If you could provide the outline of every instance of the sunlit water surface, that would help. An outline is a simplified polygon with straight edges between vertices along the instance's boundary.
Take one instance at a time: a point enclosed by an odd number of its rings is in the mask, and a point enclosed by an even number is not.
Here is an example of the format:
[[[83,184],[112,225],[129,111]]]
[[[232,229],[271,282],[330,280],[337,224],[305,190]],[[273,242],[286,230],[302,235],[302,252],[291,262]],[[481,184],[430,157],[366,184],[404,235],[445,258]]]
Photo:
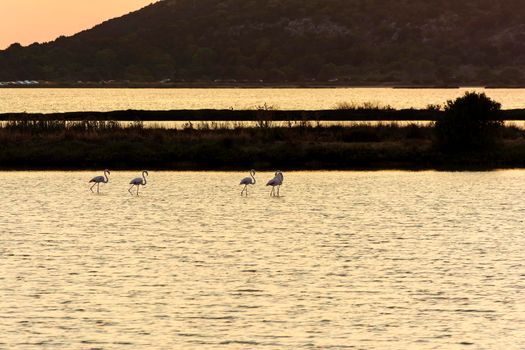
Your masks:
[[[238,183],[245,173],[189,172],[150,172],[149,183],[138,198],[127,193],[129,179],[139,174],[115,171],[100,195],[90,193],[87,181],[97,172],[2,172],[2,205],[0,244],[0,349],[422,349],[525,349],[525,171],[503,171],[482,173],[392,172],[286,172],[280,198],[270,198],[263,184],[272,174],[257,173],[258,183],[247,198],[241,198]]]
[[[450,89],[403,89],[381,88],[337,88],[315,89],[34,89],[0,89],[0,113],[12,113],[17,112],[40,113],[83,111],[104,111],[133,109],[142,110],[203,109],[254,109],[265,105],[288,110],[308,110],[331,109],[342,103],[361,105],[365,103],[396,108],[425,108],[430,104],[444,104],[447,100],[454,99],[464,94],[465,91],[475,91],[484,92],[490,97],[500,102],[505,109],[525,108],[525,89],[492,89],[472,88]]]

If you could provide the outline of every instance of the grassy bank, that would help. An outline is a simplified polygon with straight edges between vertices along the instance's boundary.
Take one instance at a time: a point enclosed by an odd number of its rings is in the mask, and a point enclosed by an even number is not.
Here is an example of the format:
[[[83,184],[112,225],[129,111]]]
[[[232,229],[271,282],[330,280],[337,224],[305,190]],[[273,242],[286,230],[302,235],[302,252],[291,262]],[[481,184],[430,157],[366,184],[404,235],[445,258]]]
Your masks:
[[[434,106],[430,106],[426,109],[408,109],[398,110],[387,107],[362,105],[342,104],[333,109],[325,110],[274,110],[272,106],[261,106],[252,110],[182,110],[160,111],[141,111],[135,110],[100,112],[76,112],[43,114],[37,113],[8,113],[0,114],[0,121],[20,120],[35,121],[87,121],[207,121],[329,121],[434,121],[443,116],[443,111]],[[501,110],[501,119],[508,120],[525,121],[525,109]]]
[[[484,169],[518,167],[525,167],[525,131],[515,127],[506,127],[503,132],[503,142],[499,147],[489,152],[482,152],[448,155],[435,150],[432,145],[432,127],[428,126],[387,123],[376,125],[361,124],[350,126],[321,126],[311,122],[296,122],[284,127],[268,127],[263,123],[256,127],[241,127],[227,128],[217,124],[188,124],[183,130],[156,129],[144,128],[141,122],[134,123],[131,127],[123,127],[119,122],[93,121],[70,122],[48,121],[11,121],[0,128],[0,167],[4,169],[77,169],[100,168],[125,169],[147,168],[152,169],[261,169],[417,169]]]
[[[436,110],[397,110],[386,108],[362,108],[358,106],[343,106],[335,109],[310,111],[306,110],[276,110],[271,106],[264,105],[252,110],[182,110],[160,111],[141,111],[135,110],[100,112],[77,112],[42,114],[38,113],[12,113],[0,114],[0,121],[18,120],[75,121],[158,121],[258,121],[262,120],[269,121],[301,121],[305,120],[316,121],[402,121],[435,120],[443,113]],[[522,114],[525,120],[525,109]]]

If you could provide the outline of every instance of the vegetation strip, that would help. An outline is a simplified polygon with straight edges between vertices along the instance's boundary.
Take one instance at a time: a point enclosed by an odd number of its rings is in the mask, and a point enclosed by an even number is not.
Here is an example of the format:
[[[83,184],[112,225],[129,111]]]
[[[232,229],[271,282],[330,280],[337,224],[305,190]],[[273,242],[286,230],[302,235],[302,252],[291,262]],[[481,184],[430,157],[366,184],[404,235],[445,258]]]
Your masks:
[[[8,113],[0,114],[0,121],[18,120],[77,121],[257,121],[261,120],[284,121],[300,121],[304,120],[317,121],[435,121],[444,115],[443,111],[431,108],[422,110],[414,109],[408,109],[398,110],[377,108],[379,109],[359,109],[311,110],[199,110],[180,110],[158,111],[133,110],[100,112],[76,112],[44,114],[40,113]],[[525,109],[501,110],[501,120],[525,121]]]
[[[251,126],[212,122],[187,122],[181,129],[145,128],[142,119],[127,124],[113,120],[47,120],[39,118],[6,121],[0,125],[0,169],[76,169],[99,168],[128,169],[134,168],[169,169],[304,169],[452,169],[462,170],[525,167],[525,130],[516,126],[504,126],[500,103],[493,101],[484,94],[468,92],[463,97],[447,102],[443,109],[431,108],[424,112],[441,114],[435,123],[353,123],[349,125],[326,125],[305,120],[290,121],[281,125],[274,123],[276,111],[267,109],[256,111],[257,123]],[[376,109],[375,113],[379,114],[394,111],[389,109]],[[359,111],[340,110],[334,112],[351,114]]]
[[[348,126],[317,126],[313,123],[299,123],[292,127],[244,127],[232,129],[222,128],[219,123],[207,128],[188,127],[180,130],[142,128],[138,122],[136,126],[124,127],[114,122],[10,122],[0,129],[0,168],[13,170],[50,169],[128,169],[141,168],[173,170],[238,170],[255,168],[259,170],[282,169],[338,169],[342,170],[371,169],[442,169],[469,170],[520,167],[525,167],[525,130],[510,126],[503,128],[501,145],[493,149],[458,153],[445,153],[434,146],[434,128],[415,124],[405,125],[386,123],[374,126],[363,124]]]

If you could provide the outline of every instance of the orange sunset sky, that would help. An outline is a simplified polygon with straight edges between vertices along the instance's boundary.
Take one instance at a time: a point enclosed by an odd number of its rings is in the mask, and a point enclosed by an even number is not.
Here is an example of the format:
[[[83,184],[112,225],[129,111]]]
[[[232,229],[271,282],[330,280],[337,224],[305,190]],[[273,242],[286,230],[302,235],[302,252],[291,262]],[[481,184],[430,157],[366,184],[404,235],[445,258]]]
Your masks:
[[[82,30],[90,28],[105,20],[120,16],[143,7],[159,0],[0,0],[0,49],[3,49],[16,42],[26,45],[36,42],[43,42],[52,40],[61,35],[72,35]]]

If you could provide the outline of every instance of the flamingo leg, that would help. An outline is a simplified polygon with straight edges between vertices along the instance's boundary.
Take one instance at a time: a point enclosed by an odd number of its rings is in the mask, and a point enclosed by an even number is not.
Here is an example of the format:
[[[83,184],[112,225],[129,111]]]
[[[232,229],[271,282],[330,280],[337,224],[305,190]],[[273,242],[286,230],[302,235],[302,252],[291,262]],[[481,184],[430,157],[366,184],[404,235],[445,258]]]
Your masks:
[[[129,193],[132,194],[133,194],[131,191],[131,189],[136,185],[132,185],[128,190]]]
[[[274,189],[275,189],[272,185],[272,189],[270,193],[270,197],[274,196]]]
[[[245,191],[247,195],[247,186],[246,184],[241,192],[241,197],[244,193]]]
[[[277,186],[277,197],[280,197],[280,186],[281,185]]]
[[[96,185],[96,183],[94,183],[90,188],[91,192],[94,193],[93,189]]]
[[[139,194],[140,185],[137,185],[137,197]]]
[[[97,194],[99,194],[99,191],[100,183],[97,183]]]

